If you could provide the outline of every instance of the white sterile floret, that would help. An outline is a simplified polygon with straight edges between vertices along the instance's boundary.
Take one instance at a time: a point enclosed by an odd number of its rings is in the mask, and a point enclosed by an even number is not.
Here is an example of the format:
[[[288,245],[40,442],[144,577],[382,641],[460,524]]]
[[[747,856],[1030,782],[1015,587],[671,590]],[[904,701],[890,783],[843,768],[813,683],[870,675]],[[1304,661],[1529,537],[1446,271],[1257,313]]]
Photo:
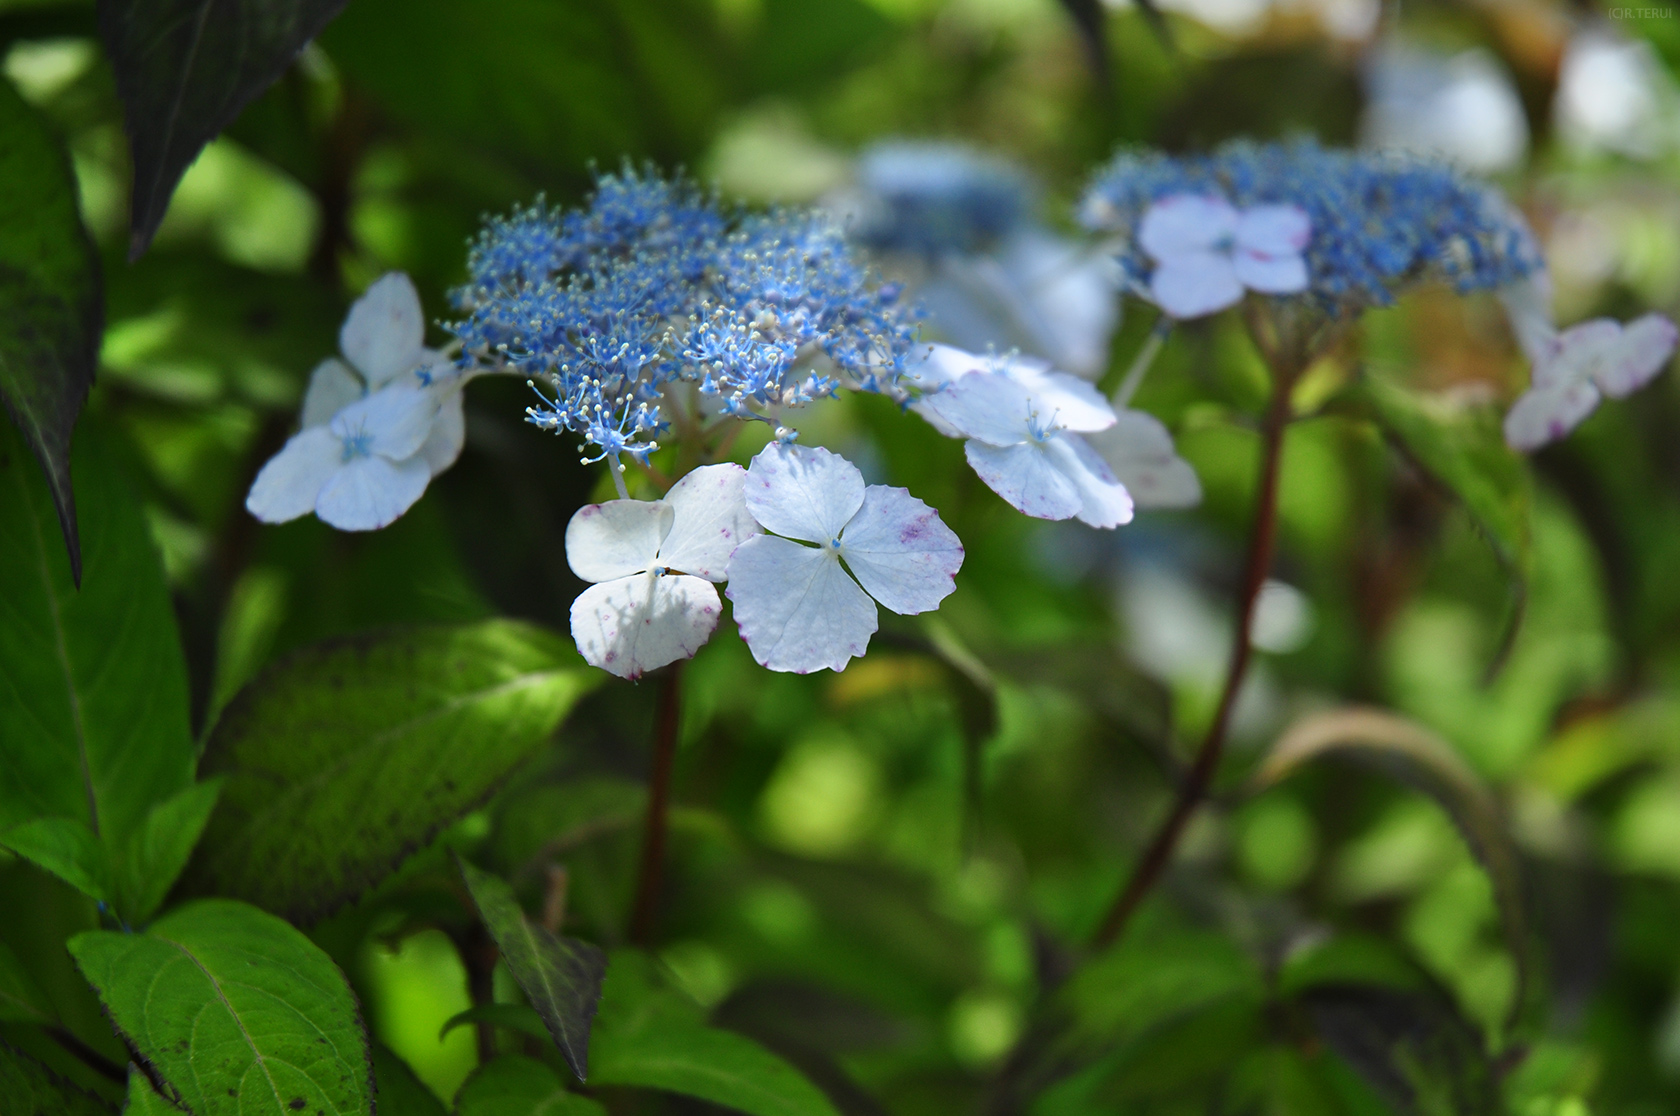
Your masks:
[[[1531,388],[1520,397],[1505,416],[1504,431],[1507,443],[1517,450],[1532,450],[1564,436],[1596,409],[1603,396],[1622,398],[1647,384],[1669,361],[1680,335],[1672,321],[1658,314],[1648,314],[1625,325],[1609,319],[1597,319],[1579,324],[1533,347]]]
[[[589,663],[632,681],[646,672],[692,655],[710,638],[722,605],[712,582],[723,582],[732,551],[760,532],[743,499],[744,469],[732,463],[699,467],[678,481],[661,501],[616,500],[579,509],[566,527],[567,562],[580,578],[596,583],[577,597],[571,608],[571,629],[579,651]]]
[[[1116,423],[1107,429],[1087,435],[1086,440],[1108,465],[1137,508],[1186,508],[1200,504],[1202,489],[1193,467],[1177,454],[1170,434],[1164,424],[1147,412],[1123,409],[1116,412]]]
[[[729,561],[727,591],[742,635],[757,662],[772,670],[805,673],[823,668],[842,670],[850,659],[863,654],[878,622],[877,601],[898,614],[909,615],[932,610],[951,592],[965,553],[958,539],[933,510],[901,488],[864,484],[861,472],[842,457],[825,449],[773,443],[756,456],[747,471],[746,506],[767,532],[742,543]]]
[[[313,512],[329,524],[343,530],[371,530],[389,525],[419,499],[433,473],[422,451],[438,412],[438,398],[420,386],[398,381],[341,409],[326,424],[309,427],[296,435],[260,471],[245,502],[249,511],[264,522],[284,522]]]
[[[345,361],[334,357],[322,361],[312,373],[301,410],[301,430],[262,470],[247,499],[247,509],[261,521],[279,523],[313,512],[342,530],[369,530],[387,526],[417,501],[430,479],[454,463],[462,450],[465,429],[461,389],[465,377],[439,352],[425,348],[422,309],[412,282],[403,273],[389,273],[374,283],[351,308],[339,335]]]
[[[948,376],[941,387],[923,396],[916,407],[944,432],[964,438],[966,458],[984,482],[1014,507],[1030,516],[1047,519],[1078,518],[1094,527],[1115,527],[1132,519],[1133,501],[1108,464],[1078,435],[1107,429],[1117,422],[1113,408],[1089,383],[1018,359],[982,358],[945,347],[929,356],[923,383],[936,383],[935,374]],[[968,371],[948,375],[966,364]]]
[[[1177,194],[1160,199],[1146,211],[1138,227],[1138,244],[1156,264],[1150,280],[1150,296],[1167,314],[1183,320],[1216,312],[1240,301],[1246,288],[1269,294],[1297,293],[1306,289],[1310,278],[1303,252],[1311,236],[1311,219],[1305,210],[1292,204],[1259,205],[1241,211],[1216,195]]]

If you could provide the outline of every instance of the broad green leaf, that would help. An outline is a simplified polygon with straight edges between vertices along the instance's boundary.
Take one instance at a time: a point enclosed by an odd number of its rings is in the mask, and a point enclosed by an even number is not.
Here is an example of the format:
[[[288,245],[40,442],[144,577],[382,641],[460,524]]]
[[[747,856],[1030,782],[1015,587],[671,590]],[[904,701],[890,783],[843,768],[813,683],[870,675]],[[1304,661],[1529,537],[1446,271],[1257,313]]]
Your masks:
[[[483,872],[457,856],[458,865],[474,902],[508,969],[544,1022],[567,1063],[580,1080],[587,1080],[590,1025],[599,1002],[607,955],[594,945],[554,934],[526,918],[510,886],[496,876]]]
[[[486,850],[493,862],[510,875],[551,858],[564,856],[569,849],[600,835],[634,827],[645,816],[647,791],[644,783],[614,778],[577,778],[558,783],[546,783],[511,793],[498,803],[494,829]]]
[[[1372,764],[1432,797],[1448,812],[1470,849],[1489,876],[1509,950],[1516,966],[1517,986],[1511,1007],[1512,1019],[1521,1008],[1526,987],[1528,948],[1516,856],[1491,790],[1447,742],[1415,722],[1375,708],[1349,707],[1310,715],[1295,722],[1274,743],[1252,777],[1257,788],[1271,787],[1312,759],[1327,756],[1349,756]]]
[[[0,1042],[0,1112],[7,1116],[112,1116],[113,1107],[62,1078],[24,1053]]]
[[[1501,646],[1491,666],[1497,669],[1508,652],[1522,618],[1532,564],[1530,509],[1532,498],[1530,475],[1520,455],[1505,445],[1499,413],[1487,405],[1472,405],[1446,397],[1415,392],[1380,373],[1368,370],[1349,393],[1368,407],[1394,443],[1424,471],[1460,501],[1512,580],[1513,601]]]
[[[54,817],[36,819],[0,832],[0,846],[44,869],[95,900],[106,901],[111,895],[109,858],[98,837],[84,822],[71,818]]]
[[[1503,1116],[1505,1109],[1501,1101],[1497,1074],[1488,1059],[1480,1034],[1443,997],[1423,992],[1408,992],[1388,987],[1350,984],[1317,986],[1298,997],[1320,1039],[1340,1056],[1397,1111],[1422,1116]]]
[[[340,971],[320,949],[287,923],[238,901],[212,899],[185,905],[159,920],[143,935],[90,930],[71,938],[68,948],[117,1029],[195,1116],[291,1116],[300,1111],[336,1116],[364,1116],[372,1110],[373,1083],[366,1038],[354,996]]]
[[[18,957],[4,942],[0,942],[0,1022],[16,1022],[37,1023],[53,1021],[57,1015],[46,995]]]
[[[131,205],[131,259],[143,254],[162,220],[177,183],[203,147],[234,120],[241,110],[283,73],[303,47],[338,13],[346,0],[98,0],[99,27],[123,109],[134,169]]]
[[[127,1095],[122,1111],[125,1116],[172,1116],[179,1113],[180,1109],[160,1095],[143,1073],[131,1062],[128,1072]]]
[[[102,321],[100,278],[97,253],[80,220],[75,179],[65,151],[36,112],[23,102],[9,81],[0,79],[0,201],[0,398],[45,474],[46,488],[68,551],[71,582],[79,582],[82,571],[77,512],[71,480],[71,436],[95,374]]]
[[[8,424],[0,423],[0,587],[0,749],[0,831],[43,817],[77,818],[99,836],[108,852],[119,850],[155,805],[189,785],[195,755],[189,730],[186,672],[163,572],[137,501],[122,479],[115,455],[95,425],[83,426],[74,453],[85,556],[85,575],[79,592],[57,541],[49,491]]]
[[[222,785],[218,778],[191,785],[152,808],[143,824],[132,834],[115,868],[114,897],[119,915],[130,924],[141,923],[157,910],[186,864],[209,819]]]
[[[543,1018],[536,1010],[524,1004],[502,1003],[492,1003],[473,1007],[458,1013],[446,1021],[439,1033],[440,1041],[456,1028],[483,1022],[509,1029],[544,1041],[551,1040],[553,1036]]]
[[[598,681],[568,642],[523,622],[491,622],[394,630],[316,644],[277,664],[254,681],[229,705],[208,741],[201,768],[205,774],[226,776],[222,796],[189,869],[186,886],[199,892],[236,896],[299,921],[320,917],[372,886],[449,824],[485,799],[515,766],[545,744],[578,698]]]
[[[705,1026],[698,1009],[656,983],[651,962],[635,950],[613,953],[592,1037],[591,1084],[641,1086],[694,1096],[756,1116],[837,1116],[829,1099],[793,1067],[753,1041],[735,1033]]]
[[[411,1068],[397,1055],[382,1044],[375,1042],[372,1046],[371,1051],[377,1098],[377,1110],[380,1116],[445,1116],[445,1110],[441,1102],[415,1075]]]
[[[605,1116],[606,1109],[596,1101],[568,1091],[554,1070],[531,1058],[518,1055],[505,1055],[477,1068],[462,1086],[455,1100],[455,1116]]]

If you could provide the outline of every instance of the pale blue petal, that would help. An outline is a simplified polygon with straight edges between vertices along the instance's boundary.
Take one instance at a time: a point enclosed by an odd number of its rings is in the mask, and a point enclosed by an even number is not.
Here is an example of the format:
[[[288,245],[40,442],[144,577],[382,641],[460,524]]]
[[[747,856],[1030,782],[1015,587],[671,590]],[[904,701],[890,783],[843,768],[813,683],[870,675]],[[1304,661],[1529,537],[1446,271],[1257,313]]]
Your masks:
[[[954,576],[963,563],[964,551],[959,539],[942,521],[937,512],[902,488],[872,485],[866,489],[863,505],[841,535],[840,555],[863,588],[881,604],[898,614],[909,615],[932,610],[954,590]]]
[[[360,531],[383,528],[399,517],[421,497],[432,475],[426,462],[418,456],[397,462],[380,456],[355,457],[337,469],[322,488],[315,504],[316,514],[325,522],[341,530]]]
[[[305,428],[327,424],[343,407],[363,397],[365,390],[361,381],[348,366],[336,358],[326,358],[312,372],[302,407],[301,425]]]
[[[750,513],[766,530],[791,538],[825,545],[836,537],[862,504],[864,491],[863,475],[848,460],[823,448],[772,443],[759,453],[750,464],[743,494]]]
[[[656,563],[661,544],[671,530],[674,516],[673,508],[661,501],[615,500],[600,504],[585,505],[573,515],[567,526],[565,541],[568,564],[581,579],[593,582],[605,582],[651,569]]]
[[[246,501],[247,510],[259,520],[271,523],[285,522],[314,512],[317,498],[329,479],[341,467],[342,445],[325,427],[311,427],[292,437],[280,451],[266,463],[255,479]]]
[[[331,420],[329,427],[340,439],[352,445],[352,454],[375,454],[398,462],[414,456],[429,437],[440,403],[438,396],[416,384],[404,381],[389,385],[341,409]]]
[[[723,582],[731,553],[743,542],[761,531],[747,507],[743,492],[747,474],[738,464],[726,463],[699,467],[680,479],[663,499],[675,512],[672,525],[659,550],[658,564],[715,582]]]
[[[810,547],[769,535],[759,535],[740,545],[730,562],[727,595],[733,604],[735,620],[756,661],[771,670],[804,673],[820,669],[842,670],[851,658],[863,655],[879,621],[875,604],[845,572],[832,548]]]
[[[1078,434],[1060,434],[1045,443],[1045,456],[1070,482],[1078,495],[1080,507],[1076,515],[1082,521],[1099,528],[1112,528],[1128,522],[1134,517],[1133,500],[1103,460]]]
[[[712,636],[722,607],[716,591],[710,583],[697,577],[640,573],[590,586],[574,600],[571,610],[571,630],[579,652],[591,664],[626,679],[637,679],[645,672],[691,656]]]
[[[1055,520],[1071,518],[1080,512],[1084,502],[1072,481],[1047,458],[1044,443],[1026,442],[1006,447],[992,447],[974,439],[965,444],[966,457],[978,476],[1011,506],[1032,517]]]
[[[392,271],[374,282],[352,307],[341,329],[340,350],[364,377],[370,387],[376,389],[398,375],[414,368],[421,361],[424,336],[424,317],[417,292],[408,275]]]

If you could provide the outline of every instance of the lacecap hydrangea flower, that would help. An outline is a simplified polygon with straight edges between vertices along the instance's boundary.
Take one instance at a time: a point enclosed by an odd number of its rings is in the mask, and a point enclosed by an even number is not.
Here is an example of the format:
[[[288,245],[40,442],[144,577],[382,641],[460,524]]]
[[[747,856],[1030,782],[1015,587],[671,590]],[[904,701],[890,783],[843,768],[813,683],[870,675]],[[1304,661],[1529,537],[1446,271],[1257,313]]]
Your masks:
[[[587,661],[628,679],[692,655],[713,633],[721,607],[715,584],[727,581],[736,620],[757,661],[776,671],[841,670],[876,630],[876,601],[905,614],[933,609],[952,590],[963,548],[934,511],[902,489],[864,485],[858,469],[828,450],[796,446],[790,411],[847,387],[903,397],[902,374],[912,350],[915,318],[893,286],[874,287],[832,219],[783,209],[760,214],[726,210],[691,184],[629,169],[601,178],[587,207],[569,212],[539,204],[491,222],[470,255],[471,282],[456,295],[465,317],[454,324],[466,366],[488,365],[526,374],[543,398],[526,413],[539,428],[574,433],[594,449],[585,461],[607,461],[623,498],[580,508],[568,526],[566,545],[572,570],[593,584],[575,600],[571,615],[573,636]],[[728,463],[695,468],[655,501],[629,500],[621,457],[644,462],[668,428],[704,449],[709,432],[727,418],[771,423],[774,437],[746,471]]]
[[[302,405],[301,429],[259,473],[246,499],[247,510],[264,522],[283,522],[313,513],[340,530],[368,530],[386,527],[417,501],[432,478],[457,460],[465,438],[461,393],[464,376],[443,353],[424,348],[424,321],[418,295],[407,275],[392,272],[379,279],[354,303],[341,329],[340,347],[345,359],[327,358],[314,370]]]
[[[572,432],[595,450],[586,460],[645,459],[670,421],[674,385],[693,383],[715,413],[771,423],[780,439],[793,437],[786,411],[832,395],[840,388],[891,390],[913,338],[914,320],[893,286],[874,287],[852,256],[836,223],[821,214],[779,210],[758,214],[726,209],[690,182],[628,169],[601,177],[588,207],[568,212],[539,203],[490,222],[470,253],[470,282],[455,295],[466,316],[453,324],[466,359],[506,367],[538,382],[543,401],[527,411],[530,421],[548,430]]]
[[[1211,154],[1174,156],[1156,152],[1122,151],[1094,178],[1081,203],[1081,221],[1093,231],[1110,234],[1129,289],[1152,301],[1157,268],[1200,246],[1184,243],[1194,230],[1180,227],[1164,256],[1144,242],[1145,218],[1165,200],[1191,198],[1231,208],[1217,224],[1219,245],[1234,267],[1246,247],[1272,257],[1275,267],[1262,270],[1272,283],[1289,278],[1278,291],[1237,276],[1244,286],[1270,293],[1301,293],[1331,317],[1348,317],[1367,307],[1389,305],[1404,288],[1427,281],[1444,282],[1460,292],[1501,288],[1520,281],[1543,266],[1537,243],[1522,218],[1497,191],[1437,162],[1401,154],[1331,151],[1309,142],[1262,145],[1235,142]],[[1300,243],[1298,218],[1283,219],[1291,207],[1304,215],[1307,238]],[[1305,267],[1304,284],[1290,255],[1297,252]]]
[[[860,155],[855,188],[830,202],[849,216],[848,231],[854,240],[877,254],[894,274],[904,276],[934,333],[960,347],[976,351],[1017,349],[1089,379],[1106,370],[1110,339],[1118,319],[1118,273],[1113,261],[1101,252],[1051,231],[1038,216],[1039,199],[1029,177],[1011,162],[955,143],[895,140],[877,144]]]

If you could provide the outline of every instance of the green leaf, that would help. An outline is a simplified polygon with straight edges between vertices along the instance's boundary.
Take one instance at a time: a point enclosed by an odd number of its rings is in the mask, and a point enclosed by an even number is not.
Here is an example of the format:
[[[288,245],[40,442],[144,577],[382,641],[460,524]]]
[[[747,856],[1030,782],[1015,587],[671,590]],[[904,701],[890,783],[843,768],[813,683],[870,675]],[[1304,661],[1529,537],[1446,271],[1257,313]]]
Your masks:
[[[699,1009],[657,983],[649,958],[633,950],[613,953],[592,1037],[591,1084],[625,1085],[655,1088],[697,1097],[756,1116],[838,1116],[827,1097],[785,1061],[741,1035],[702,1024]]]
[[[439,1037],[440,1041],[458,1027],[484,1022],[509,1029],[545,1041],[553,1039],[542,1016],[526,1004],[492,1003],[477,1006],[461,1011],[446,1021],[440,1031]]]
[[[114,1110],[110,1105],[63,1079],[25,1054],[0,1041],[0,1112],[7,1116],[111,1116]]]
[[[606,1109],[594,1100],[569,1092],[555,1072],[541,1062],[519,1055],[504,1055],[478,1068],[461,1087],[455,1102],[455,1116],[605,1116]]]
[[[444,1107],[434,1094],[417,1078],[410,1067],[397,1055],[382,1044],[373,1043],[371,1050],[378,1105],[377,1110],[380,1116],[445,1116]]]
[[[42,468],[68,552],[71,582],[80,582],[82,567],[77,514],[71,480],[71,436],[94,377],[103,322],[98,254],[80,221],[75,178],[65,152],[44,121],[19,96],[8,80],[0,80],[0,178],[7,186],[0,194],[0,398]]]
[[[1252,777],[1258,790],[1274,785],[1314,758],[1337,755],[1351,757],[1374,765],[1435,799],[1448,812],[1470,849],[1489,876],[1507,944],[1516,966],[1517,984],[1511,1007],[1511,1019],[1521,1009],[1527,984],[1528,947],[1517,860],[1492,792],[1449,743],[1415,722],[1376,708],[1350,707],[1309,715],[1293,723],[1274,743]]]
[[[1499,414],[1492,406],[1468,404],[1450,397],[1416,392],[1369,368],[1349,392],[1351,397],[1366,404],[1390,438],[1421,470],[1450,492],[1461,503],[1512,579],[1513,602],[1500,648],[1489,670],[1497,669],[1508,652],[1522,618],[1532,566],[1530,515],[1532,496],[1530,475],[1522,458],[1505,444]]]
[[[123,109],[134,169],[131,205],[131,259],[142,255],[162,220],[177,183],[203,147],[235,119],[243,108],[284,73],[301,49],[338,13],[346,0],[98,0],[99,27]]]
[[[498,877],[478,869],[458,856],[457,863],[474,902],[508,969],[543,1021],[566,1062],[581,1081],[587,1079],[589,1031],[600,997],[607,955],[594,945],[554,934],[526,918],[510,886]]]
[[[111,892],[109,858],[98,837],[84,822],[71,818],[54,817],[36,819],[0,832],[0,846],[31,862],[68,883],[89,897],[101,901],[109,900]]]
[[[176,1116],[181,1110],[158,1093],[144,1073],[131,1063],[129,1067],[126,1100],[122,1111],[125,1116]]]
[[[70,952],[122,1036],[195,1116],[293,1116],[300,1111],[336,1116],[364,1116],[372,1111],[373,1081],[365,1034],[351,989],[327,955],[287,923],[239,902],[214,899],[188,904],[159,920],[144,934],[86,931],[68,941]]]
[[[449,824],[484,800],[515,766],[544,745],[580,696],[597,683],[601,674],[584,666],[570,643],[528,624],[500,621],[394,630],[314,645],[271,667],[232,701],[210,737],[201,765],[203,772],[227,776],[222,796],[188,871],[187,888],[241,898],[299,921],[320,917],[372,886]]]
[[[115,871],[115,900],[119,915],[130,924],[141,923],[157,910],[183,869],[206,826],[221,789],[222,781],[214,778],[190,786],[154,806],[139,829],[129,839]]]
[[[42,1023],[55,1020],[57,1015],[46,995],[18,957],[4,942],[0,942],[0,1022]]]
[[[53,537],[53,511],[46,485],[8,424],[0,425],[0,596],[0,831],[43,817],[77,818],[99,836],[108,852],[120,849],[154,805],[190,785],[195,751],[189,730],[186,672],[164,574],[137,501],[122,480],[120,466],[95,425],[85,425],[74,453],[86,563],[81,591]]]

